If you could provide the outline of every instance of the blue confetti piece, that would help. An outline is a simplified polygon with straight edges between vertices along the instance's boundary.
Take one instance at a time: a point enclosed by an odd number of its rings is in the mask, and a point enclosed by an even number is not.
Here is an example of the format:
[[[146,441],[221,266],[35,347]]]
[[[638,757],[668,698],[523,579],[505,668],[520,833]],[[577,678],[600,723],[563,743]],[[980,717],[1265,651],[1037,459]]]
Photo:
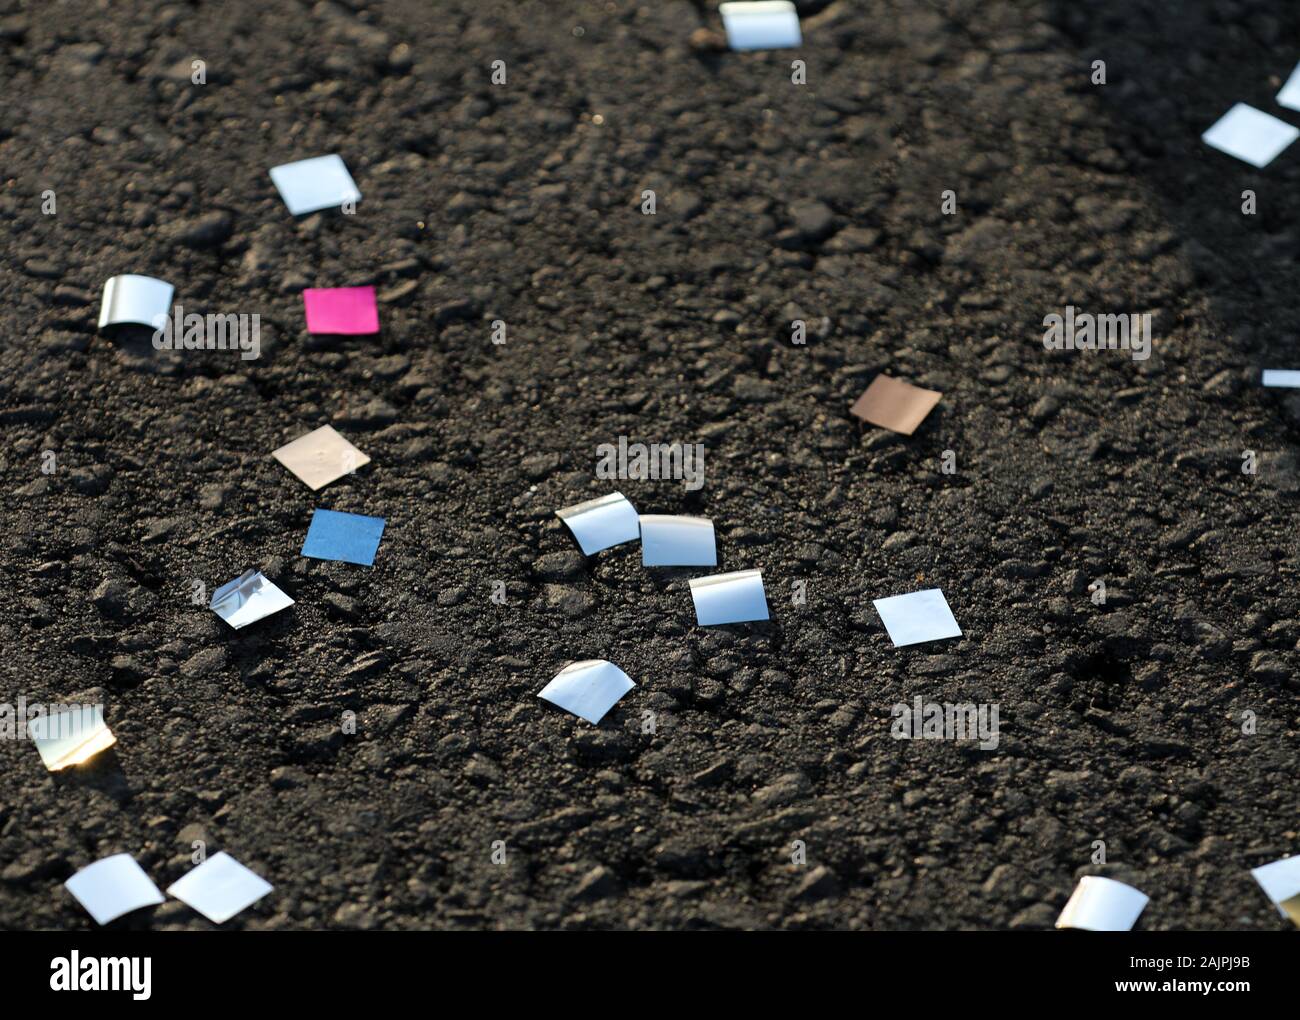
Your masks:
[[[372,566],[386,523],[385,519],[317,508],[314,512],[301,553],[305,557],[352,563],[368,566]]]

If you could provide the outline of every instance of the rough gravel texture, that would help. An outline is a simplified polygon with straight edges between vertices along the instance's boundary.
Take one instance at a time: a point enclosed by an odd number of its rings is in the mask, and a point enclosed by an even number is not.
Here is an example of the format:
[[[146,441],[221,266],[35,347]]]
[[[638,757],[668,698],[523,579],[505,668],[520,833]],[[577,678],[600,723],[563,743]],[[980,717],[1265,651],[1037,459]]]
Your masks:
[[[60,885],[78,867],[130,851],[162,887],[187,871],[194,841],[230,852],[276,886],[231,928],[1049,928],[1081,874],[1112,874],[1152,896],[1140,928],[1283,928],[1247,869],[1296,852],[1299,398],[1257,386],[1260,367],[1297,367],[1300,145],[1261,173],[1202,146],[1199,134],[1237,99],[1300,123],[1271,98],[1300,55],[1300,10],[1244,0],[1078,4],[981,0],[803,3],[803,50],[735,55],[715,48],[721,23],[712,4],[393,0],[200,4],[66,0],[0,14],[0,543],[0,701],[101,701],[119,743],[89,766],[51,776],[27,740],[0,740],[0,925],[81,929],[94,924]],[[618,439],[704,443],[707,483],[696,493],[674,480],[617,483],[642,512],[706,514],[717,524],[721,569],[761,568],[773,611],[770,624],[697,629],[686,582],[702,571],[643,569],[635,544],[583,558],[552,511],[611,489],[595,477],[596,446]],[[124,271],[165,277],[188,310],[260,313],[264,356],[152,351],[147,330],[95,330],[102,282]],[[1155,355],[1044,351],[1042,318],[1070,304],[1095,312],[1152,312]],[[331,152],[343,155],[364,196],[356,212],[290,217],[265,173],[270,165]],[[1000,746],[892,739],[890,707],[915,698],[1000,705]],[[609,657],[639,684],[596,728],[539,701],[534,695],[569,660]],[[911,438],[859,426],[846,409],[879,371],[944,391],[943,403]],[[268,456],[277,445],[330,422],[374,461],[315,495]],[[298,556],[315,506],[388,518],[373,570]],[[337,340],[305,335],[300,290],[362,283],[380,290],[381,335]],[[942,586],[965,637],[894,650],[870,600]],[[256,565],[298,604],[237,634],[192,598]],[[208,922],[173,900],[114,923],[119,928],[204,928]],[[1108,85],[1089,84],[1092,60],[1107,60]],[[790,84],[794,57],[807,61],[808,85]],[[207,84],[190,84],[192,59],[206,60]],[[807,344],[791,344],[791,320],[808,322]]]

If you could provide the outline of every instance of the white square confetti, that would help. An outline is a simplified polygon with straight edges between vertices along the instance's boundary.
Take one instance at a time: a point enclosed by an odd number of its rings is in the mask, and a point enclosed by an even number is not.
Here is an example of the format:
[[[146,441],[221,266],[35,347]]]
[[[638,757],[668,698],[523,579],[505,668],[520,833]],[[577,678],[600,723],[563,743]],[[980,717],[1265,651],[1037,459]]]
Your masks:
[[[1125,883],[1099,876],[1085,876],[1080,881],[1056,922],[1055,927],[1099,931],[1130,931],[1149,901],[1149,897]]]
[[[1210,146],[1244,161],[1258,168],[1263,168],[1300,136],[1300,130],[1279,119],[1243,103],[1237,103],[1202,135],[1202,140]]]
[[[936,588],[875,600],[873,602],[895,648],[924,642],[963,636],[941,590]]]
[[[159,328],[168,317],[173,299],[174,289],[170,283],[148,276],[126,274],[112,277],[106,281],[103,290],[98,327],[130,323]]]
[[[621,492],[614,492],[602,497],[559,509],[556,513],[572,533],[584,554],[589,555],[621,543],[637,539],[640,534],[638,515],[634,507]]]
[[[689,584],[699,626],[703,626],[769,620],[769,612],[760,570],[746,570],[692,579]]]
[[[1280,92],[1276,95],[1276,102],[1282,106],[1294,110],[1300,111],[1300,65],[1296,66]]]
[[[642,548],[642,566],[716,566],[717,560],[714,528],[710,519],[681,515],[642,515],[639,519]]]
[[[273,451],[271,455],[314,491],[370,463],[370,458],[354,446],[331,426],[325,425]]]
[[[215,612],[233,628],[238,629],[282,610],[294,604],[294,600],[258,571],[250,569],[239,577],[214,591],[210,603],[210,609]]]
[[[216,924],[222,924],[273,890],[271,885],[225,852],[219,852],[190,871],[166,890],[169,895],[184,902]]]
[[[53,771],[81,764],[115,743],[115,737],[104,721],[101,705],[75,707],[37,717],[29,722],[28,731],[47,769]]]
[[[1254,869],[1250,872],[1264,892],[1277,908],[1281,914],[1300,927],[1300,856],[1292,856]]]
[[[1289,370],[1267,369],[1262,371],[1262,385],[1266,387],[1274,387],[1293,388],[1300,387],[1300,370]]]
[[[596,725],[621,697],[636,686],[620,668],[606,660],[588,660],[568,664],[537,696]]]
[[[361,195],[341,157],[337,153],[281,165],[271,168],[269,173],[280,195],[291,213],[295,216],[359,201]]]
[[[799,18],[795,4],[789,0],[737,0],[721,3],[719,7],[730,48],[738,51],[798,47],[802,42]]]
[[[128,853],[121,853],[100,860],[78,871],[64,885],[101,927],[126,913],[145,907],[164,903],[164,898],[153,882]]]

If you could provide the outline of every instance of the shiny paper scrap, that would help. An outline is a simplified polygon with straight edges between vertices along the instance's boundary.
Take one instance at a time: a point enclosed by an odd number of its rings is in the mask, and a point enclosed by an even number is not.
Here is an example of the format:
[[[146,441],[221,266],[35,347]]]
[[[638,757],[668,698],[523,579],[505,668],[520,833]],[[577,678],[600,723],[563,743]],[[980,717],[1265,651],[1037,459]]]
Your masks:
[[[305,557],[372,566],[386,523],[385,519],[317,508],[314,512],[301,553]]]
[[[571,663],[552,679],[537,696],[596,725],[621,697],[637,685],[620,668],[607,660],[599,659]]]
[[[239,577],[214,591],[209,607],[236,630],[293,605],[295,601],[276,586],[259,571],[250,569]]]
[[[1300,928],[1300,855],[1276,861],[1251,870],[1251,874],[1264,892],[1277,908],[1279,913],[1291,920],[1296,926]]]
[[[643,566],[716,566],[717,560],[714,528],[711,519],[680,515],[643,515],[639,517]]]
[[[585,555],[590,555],[621,543],[638,539],[640,535],[639,519],[636,510],[622,493],[617,491],[601,497],[558,509],[556,513],[573,535]]]
[[[719,7],[730,49],[738,51],[799,47],[802,43],[800,23],[795,4],[789,0],[736,0],[722,3]]]
[[[1096,931],[1130,931],[1149,901],[1149,897],[1131,886],[1112,879],[1096,876],[1085,876],[1080,881],[1056,922],[1055,927]]]
[[[871,424],[910,436],[944,396],[941,392],[925,389],[882,374],[876,377],[850,409],[851,414]]]
[[[76,872],[64,885],[101,927],[126,913],[145,907],[164,903],[164,897],[152,881],[130,854],[121,853],[100,860]]]
[[[168,895],[180,900],[216,924],[222,924],[272,891],[273,886],[225,852],[219,852],[194,868],[167,889]]]
[[[689,584],[699,626],[705,626],[768,620],[770,617],[760,570],[752,569],[692,579]]]
[[[873,604],[884,625],[894,646],[899,647],[948,638],[961,637],[962,633],[941,590],[935,588],[874,600]]]
[[[315,491],[369,463],[371,459],[354,446],[331,426],[325,425],[273,451],[272,456],[288,469],[305,484]]]
[[[300,215],[360,201],[361,195],[341,157],[335,153],[272,167],[269,172],[271,179],[292,215]]]
[[[1260,169],[1266,166],[1300,135],[1300,130],[1279,119],[1243,103],[1237,103],[1202,135],[1202,140],[1210,146]]]
[[[45,714],[28,722],[28,732],[48,770],[56,771],[83,763],[115,743],[115,738],[103,718],[102,707],[97,705],[71,706],[64,710]]]
[[[138,324],[157,329],[168,319],[174,292],[172,284],[155,278],[141,275],[127,274],[110,277],[104,284],[98,328],[121,324]]]
[[[371,286],[335,288],[308,288],[303,291],[306,325],[310,334],[354,335],[368,335],[380,332],[375,288]]]

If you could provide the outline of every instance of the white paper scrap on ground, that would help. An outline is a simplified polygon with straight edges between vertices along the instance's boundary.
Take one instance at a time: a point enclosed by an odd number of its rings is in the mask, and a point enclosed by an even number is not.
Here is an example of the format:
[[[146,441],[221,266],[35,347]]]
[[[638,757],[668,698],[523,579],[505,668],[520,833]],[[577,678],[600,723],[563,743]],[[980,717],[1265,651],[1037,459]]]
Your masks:
[[[596,725],[621,697],[637,685],[620,668],[604,659],[575,662],[566,666],[537,696]]]
[[[314,491],[370,463],[370,458],[354,446],[331,426],[325,425],[273,451],[272,456]]]
[[[239,577],[214,591],[209,607],[236,630],[294,604],[294,600],[276,586],[259,571],[250,569]]]
[[[557,510],[556,514],[570,530],[585,555],[590,555],[618,544],[637,539],[640,533],[638,514],[633,506],[622,493],[617,491],[607,495]]]
[[[946,638],[961,637],[962,633],[941,590],[936,588],[875,600],[873,604],[883,623],[894,646],[899,647]]]
[[[1300,65],[1297,65],[1276,97],[1276,102],[1282,106],[1294,110],[1300,111]]]
[[[1112,879],[1096,876],[1085,876],[1080,881],[1056,922],[1055,927],[1099,931],[1130,931],[1149,901],[1149,897],[1131,886]]]
[[[190,871],[167,889],[168,895],[180,900],[216,924],[222,924],[273,890],[271,885],[225,852],[219,852]]]
[[[98,328],[113,325],[131,323],[157,328],[169,317],[174,290],[170,283],[148,276],[128,274],[111,277],[104,284]]]
[[[47,769],[53,771],[80,764],[114,744],[116,739],[102,717],[102,705],[85,705],[43,715],[31,720],[28,725],[28,731]]]
[[[692,579],[689,583],[699,626],[704,626],[766,620],[770,618],[760,571],[753,569]]]
[[[164,903],[164,898],[154,883],[128,853],[121,853],[100,860],[78,871],[64,885],[101,927],[126,913],[145,907]]]
[[[295,216],[359,201],[361,195],[341,157],[336,153],[272,167],[268,173],[290,212]]]
[[[714,528],[710,519],[679,515],[643,515],[639,517],[643,566],[715,566],[717,562]]]
[[[1210,146],[1259,168],[1265,167],[1300,135],[1300,130],[1279,119],[1243,103],[1237,103],[1202,135],[1202,140]]]
[[[1251,874],[1264,892],[1277,908],[1281,914],[1300,927],[1300,855],[1287,858],[1253,869]]]
[[[719,11],[722,17],[730,48],[737,51],[746,50],[799,47],[802,42],[799,18],[795,4],[789,0],[738,0],[719,4]]]
[[[1262,373],[1262,385],[1266,387],[1280,387],[1291,388],[1300,387],[1300,370],[1265,369]]]

